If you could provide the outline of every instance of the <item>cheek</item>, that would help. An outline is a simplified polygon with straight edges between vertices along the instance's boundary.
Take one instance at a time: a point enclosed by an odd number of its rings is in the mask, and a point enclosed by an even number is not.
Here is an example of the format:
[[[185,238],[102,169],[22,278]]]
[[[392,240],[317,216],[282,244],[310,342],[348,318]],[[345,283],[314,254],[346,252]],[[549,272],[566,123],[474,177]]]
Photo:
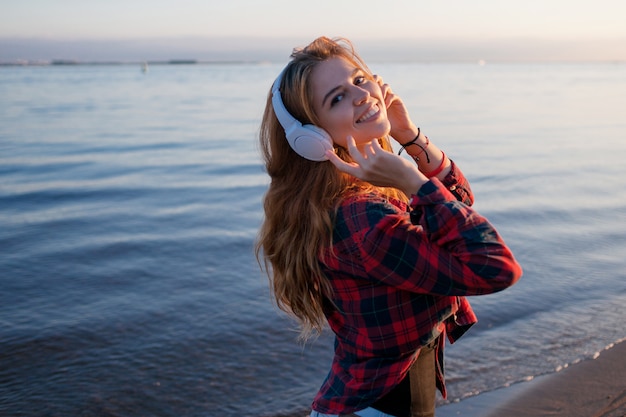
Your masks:
[[[334,143],[340,146],[345,147],[347,142],[346,141],[346,136],[355,134],[353,126],[351,116],[342,116],[330,118],[322,127],[332,138]]]

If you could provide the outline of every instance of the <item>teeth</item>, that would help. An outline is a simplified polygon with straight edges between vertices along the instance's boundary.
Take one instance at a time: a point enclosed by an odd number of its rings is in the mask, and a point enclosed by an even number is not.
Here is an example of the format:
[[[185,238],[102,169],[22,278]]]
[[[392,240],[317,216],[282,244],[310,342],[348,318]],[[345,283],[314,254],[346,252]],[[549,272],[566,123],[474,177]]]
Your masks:
[[[375,106],[371,109],[364,115],[362,117],[358,119],[358,122],[362,122],[368,119],[378,113],[379,109],[378,110],[378,106]]]

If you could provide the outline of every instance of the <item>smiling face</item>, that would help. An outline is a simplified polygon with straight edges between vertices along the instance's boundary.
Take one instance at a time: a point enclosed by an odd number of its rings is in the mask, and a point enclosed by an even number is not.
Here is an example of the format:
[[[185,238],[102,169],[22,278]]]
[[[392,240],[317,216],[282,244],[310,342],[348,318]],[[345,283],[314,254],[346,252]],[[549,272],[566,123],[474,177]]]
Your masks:
[[[319,126],[329,133],[337,145],[346,147],[346,137],[351,134],[354,138],[357,146],[367,143],[376,138],[381,138],[389,134],[390,128],[380,86],[364,71],[347,60],[339,57],[321,62],[315,67],[311,75],[313,107],[319,121]]]

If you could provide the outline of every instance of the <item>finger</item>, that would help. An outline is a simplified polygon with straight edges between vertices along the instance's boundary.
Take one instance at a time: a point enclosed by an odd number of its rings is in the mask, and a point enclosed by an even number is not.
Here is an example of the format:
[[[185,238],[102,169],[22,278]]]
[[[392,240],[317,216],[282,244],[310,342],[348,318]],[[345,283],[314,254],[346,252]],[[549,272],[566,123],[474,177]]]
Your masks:
[[[358,165],[353,163],[349,163],[343,160],[331,150],[326,150],[325,155],[332,164],[339,170],[343,172],[347,173],[354,176],[358,169]]]
[[[334,151],[335,150],[325,150],[325,155],[330,162],[334,164],[332,165],[339,166],[347,163],[341,159]]]
[[[392,92],[390,88],[388,88],[388,89],[385,95],[384,94],[384,99],[386,108],[389,108],[394,101],[396,100],[397,96]]]
[[[348,151],[351,156],[355,161],[359,165],[363,163],[365,159],[364,156],[359,150],[356,145],[354,138],[350,135],[349,134],[346,138],[347,145],[348,149]]]
[[[364,148],[364,150],[366,154],[366,159],[368,159],[372,164],[373,162],[375,157],[376,157],[382,153],[386,152],[381,146],[379,140],[377,139],[373,139],[372,141],[367,144]]]
[[[325,155],[331,163],[332,163],[336,166],[338,166],[349,165],[345,161],[340,158],[335,152],[331,150],[326,150]]]
[[[380,143],[378,139],[374,139],[371,143],[372,144],[372,148],[374,151],[375,152],[384,151],[380,145]]]
[[[391,91],[388,85],[385,84],[380,86],[382,96],[384,99],[386,105],[388,95],[389,95]]]
[[[377,139],[373,139],[373,140],[363,146],[364,155],[367,160],[371,157],[375,156],[376,152],[375,143],[379,143]]]

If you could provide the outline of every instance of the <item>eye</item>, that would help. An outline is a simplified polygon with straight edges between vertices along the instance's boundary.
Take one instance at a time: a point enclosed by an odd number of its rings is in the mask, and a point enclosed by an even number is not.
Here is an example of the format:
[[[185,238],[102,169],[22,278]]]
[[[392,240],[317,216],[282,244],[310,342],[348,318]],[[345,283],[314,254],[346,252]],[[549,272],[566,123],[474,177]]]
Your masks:
[[[366,78],[363,76],[357,76],[354,80],[354,84],[356,85],[360,85],[366,82]]]
[[[342,93],[333,97],[330,103],[330,105],[331,107],[338,103],[344,98],[344,94]]]

